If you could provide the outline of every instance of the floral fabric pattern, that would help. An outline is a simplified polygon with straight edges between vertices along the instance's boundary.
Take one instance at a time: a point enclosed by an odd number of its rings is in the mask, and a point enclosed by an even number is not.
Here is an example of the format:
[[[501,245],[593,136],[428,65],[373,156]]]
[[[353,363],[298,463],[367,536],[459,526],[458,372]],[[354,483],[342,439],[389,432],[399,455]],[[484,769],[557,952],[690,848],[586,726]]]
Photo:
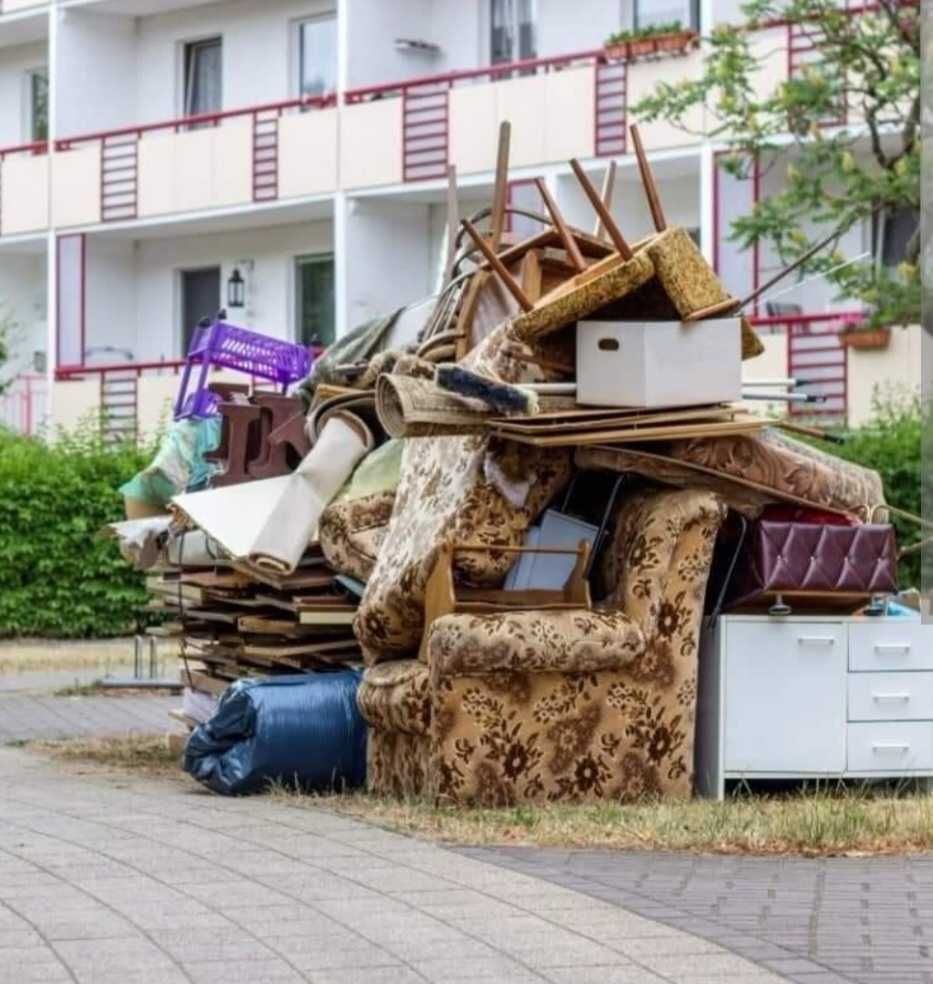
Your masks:
[[[430,746],[426,737],[405,732],[370,728],[368,736],[367,753],[367,786],[371,792],[402,799],[422,795],[427,787]]]
[[[322,514],[319,526],[319,541],[326,560],[339,573],[351,576],[365,582],[369,578],[385,537],[395,500],[395,492],[381,492],[351,500],[339,500],[330,504]]]
[[[428,645],[429,662],[436,677],[506,671],[541,672],[545,671],[588,672],[620,668],[632,661],[645,644],[642,633],[628,616],[619,611],[597,612],[580,609],[550,611],[524,610],[499,614],[480,615],[458,614],[444,616],[436,620],[430,629]]]
[[[423,735],[427,733],[430,722],[429,674],[425,664],[416,660],[397,660],[379,664],[367,669],[357,693],[357,703],[361,713],[370,725],[380,730],[396,730],[412,734]]]
[[[857,515],[864,520],[868,511],[885,502],[881,479],[877,472],[832,456],[772,429],[767,429],[758,434],[687,440],[672,442],[667,452],[671,457],[776,490],[776,497]]]
[[[361,709],[374,726],[369,739],[375,766],[370,776],[371,789],[424,793],[444,802],[504,805],[522,802],[606,799],[632,800],[647,796],[685,797],[692,791],[699,623],[713,544],[725,507],[710,493],[663,491],[630,496],[621,504],[617,518],[609,611],[588,613],[549,613],[552,624],[535,639],[534,653],[513,641],[503,646],[486,617],[457,615],[439,619],[429,643],[430,727],[420,738],[382,727],[361,697]],[[576,631],[584,642],[593,627],[574,618],[620,617],[625,612],[616,644],[624,649],[625,660],[600,669],[600,662],[573,664],[561,651]],[[641,644],[629,653],[625,639],[634,640],[633,630],[641,634]],[[424,783],[413,790],[408,783],[418,775]],[[497,619],[516,619],[521,613],[509,613]]]
[[[440,547],[449,541],[504,545],[520,545],[528,528],[550,499],[569,481],[571,467],[568,449],[532,449],[521,459],[525,476],[531,480],[532,490],[522,508],[512,505],[493,484],[483,479],[483,462],[487,453],[509,459],[509,453],[503,444],[483,435],[406,439],[400,479],[390,523],[353,626],[368,661],[404,657],[418,648],[423,630],[424,588]],[[518,342],[507,322],[492,332],[464,362],[471,368],[510,382],[539,380],[545,377],[533,361],[534,351]],[[472,553],[457,557],[457,573],[470,584],[497,585],[514,559],[505,555]]]

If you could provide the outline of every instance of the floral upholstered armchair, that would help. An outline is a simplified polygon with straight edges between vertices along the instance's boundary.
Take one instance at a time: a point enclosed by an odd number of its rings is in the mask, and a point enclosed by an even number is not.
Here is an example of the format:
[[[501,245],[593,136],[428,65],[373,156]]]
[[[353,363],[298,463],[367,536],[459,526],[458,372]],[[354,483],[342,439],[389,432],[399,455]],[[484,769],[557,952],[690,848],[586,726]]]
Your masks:
[[[714,494],[692,490],[635,492],[619,506],[613,543],[606,550],[605,574],[612,591],[599,610],[518,611],[486,615],[456,614],[442,616],[430,627],[425,660],[394,660],[369,667],[357,695],[359,706],[370,725],[369,784],[374,791],[398,795],[425,795],[448,802],[502,805],[530,801],[630,799],[645,795],[688,796],[692,789],[698,638],[712,549],[725,509]]]

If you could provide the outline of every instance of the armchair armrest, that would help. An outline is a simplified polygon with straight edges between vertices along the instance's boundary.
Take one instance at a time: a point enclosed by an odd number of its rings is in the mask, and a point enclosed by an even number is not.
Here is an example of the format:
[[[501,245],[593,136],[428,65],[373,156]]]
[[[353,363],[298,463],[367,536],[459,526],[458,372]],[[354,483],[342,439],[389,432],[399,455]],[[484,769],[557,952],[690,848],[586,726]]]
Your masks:
[[[432,680],[506,672],[527,672],[588,673],[625,668],[644,651],[644,635],[634,620],[620,611],[594,611],[580,608],[546,611],[524,610],[491,614],[449,614],[438,618],[430,629],[426,645]]]

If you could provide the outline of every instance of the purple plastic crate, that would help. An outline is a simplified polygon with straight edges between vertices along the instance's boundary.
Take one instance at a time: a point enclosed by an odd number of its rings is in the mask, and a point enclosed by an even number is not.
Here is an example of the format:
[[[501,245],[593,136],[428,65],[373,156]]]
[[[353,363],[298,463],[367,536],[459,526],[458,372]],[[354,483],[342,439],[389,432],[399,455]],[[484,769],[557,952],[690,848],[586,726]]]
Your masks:
[[[235,370],[279,384],[284,392],[289,384],[307,377],[312,360],[310,350],[304,346],[269,337],[222,321],[198,327],[193,335],[174,408],[175,419],[192,416],[208,416],[216,411],[216,397],[207,389],[207,375],[209,367],[220,367]],[[187,393],[192,367],[200,365],[197,384],[191,393]]]

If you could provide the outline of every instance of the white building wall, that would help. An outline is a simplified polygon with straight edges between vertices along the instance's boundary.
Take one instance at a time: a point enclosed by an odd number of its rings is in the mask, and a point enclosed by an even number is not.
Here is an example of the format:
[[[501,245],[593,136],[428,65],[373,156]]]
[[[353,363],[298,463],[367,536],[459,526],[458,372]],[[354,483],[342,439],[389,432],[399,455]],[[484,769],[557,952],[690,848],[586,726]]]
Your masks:
[[[146,240],[138,242],[136,265],[137,272],[136,347],[140,361],[155,361],[181,358],[181,319],[180,274],[182,270],[217,265],[221,267],[221,304],[227,280],[235,264],[243,260],[253,260],[253,268],[241,270],[248,279],[246,309],[227,311],[230,320],[274,337],[292,339],[295,333],[294,282],[294,260],[301,255],[332,251],[333,247],[332,222],[318,221],[291,225],[248,229],[215,234]]]
[[[429,206],[412,203],[407,204],[377,199],[353,199],[348,202],[347,243],[347,325],[350,329],[373,317],[390,313],[395,309],[419,299],[432,291],[431,271]]]
[[[28,110],[29,106],[28,71],[48,65],[47,47],[43,42],[0,48],[0,147],[17,145],[31,141]]]
[[[924,346],[922,329],[918,324],[904,328],[892,327],[889,347],[884,350],[865,350],[847,349],[848,392],[848,422],[850,426],[858,426],[868,422],[873,418],[876,402],[899,401],[920,394],[922,375],[922,350]]]
[[[623,3],[617,0],[538,0],[539,22],[537,44],[539,57],[547,57],[600,48],[608,36],[620,30],[623,25]]]
[[[130,16],[102,13],[92,9],[70,8],[53,14],[58,18],[58,39],[55,71],[57,136],[62,137],[118,128],[138,122],[135,117],[138,70],[136,55],[136,20]]]
[[[137,122],[152,122],[176,118],[183,114],[183,47],[186,42],[217,36],[223,38],[222,67],[223,108],[231,109],[297,97],[297,73],[294,23],[298,18],[326,13],[335,9],[332,0],[235,0],[230,2],[181,10],[139,19],[137,50],[139,79],[135,117]]]
[[[432,0],[394,0],[390,3],[380,0],[354,0],[346,5],[348,38],[348,87],[355,88],[391,82],[416,76],[446,71],[448,62],[446,51],[436,57],[399,51],[393,46],[396,38],[415,39],[444,44],[432,26]],[[472,4],[459,4],[468,8]]]

